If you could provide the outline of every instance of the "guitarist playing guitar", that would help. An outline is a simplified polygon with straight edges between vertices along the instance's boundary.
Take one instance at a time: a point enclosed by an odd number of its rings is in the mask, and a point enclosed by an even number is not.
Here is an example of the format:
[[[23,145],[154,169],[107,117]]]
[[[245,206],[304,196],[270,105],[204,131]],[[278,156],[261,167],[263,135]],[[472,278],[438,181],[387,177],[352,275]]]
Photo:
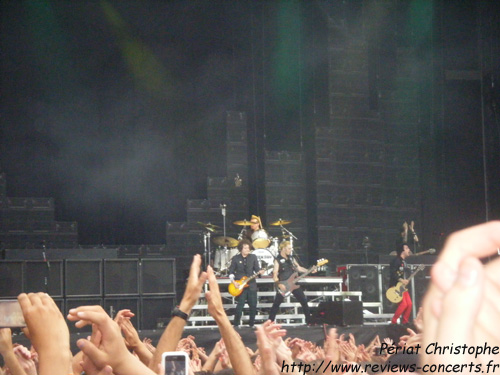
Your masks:
[[[397,256],[390,262],[390,287],[396,286],[400,281],[404,286],[408,285],[409,281],[406,275],[407,269],[407,265],[405,259],[410,256],[411,252],[410,248],[406,242],[402,242],[397,249]],[[402,324],[408,324],[412,308],[412,302],[408,291],[405,291],[402,296],[403,297],[394,314],[391,321],[393,324],[397,324],[399,317],[402,316]]]
[[[238,244],[239,254],[235,255],[231,260],[231,264],[229,268],[229,276],[234,287],[239,288],[239,285],[237,281],[245,277],[249,278],[256,274],[262,275],[265,271],[265,269],[261,269],[257,256],[255,254],[251,254],[252,244],[249,240],[243,239]],[[249,304],[249,326],[252,327],[254,326],[257,309],[257,284],[255,278],[252,278],[247,287],[243,289],[242,293],[236,298],[237,304],[233,322],[233,326],[239,326],[245,302]]]
[[[274,281],[278,284],[278,288],[282,288],[281,292],[286,292],[285,287],[278,282],[287,280],[297,271],[303,273],[308,271],[307,269],[299,265],[296,259],[292,255],[292,248],[289,241],[284,241],[279,246],[279,254],[274,262],[273,277]],[[298,287],[292,291],[292,293],[302,306],[306,321],[307,324],[311,323],[311,318],[310,311],[307,300],[302,288]],[[284,299],[283,293],[277,292],[269,316],[269,320],[274,321],[280,306]],[[313,273],[317,271],[314,269]]]

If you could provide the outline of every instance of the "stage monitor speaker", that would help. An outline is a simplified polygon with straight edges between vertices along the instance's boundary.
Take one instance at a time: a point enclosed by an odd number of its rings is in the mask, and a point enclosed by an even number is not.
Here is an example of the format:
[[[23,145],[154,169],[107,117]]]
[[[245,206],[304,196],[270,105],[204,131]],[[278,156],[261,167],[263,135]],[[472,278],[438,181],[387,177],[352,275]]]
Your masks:
[[[132,295],[139,295],[138,259],[114,259],[110,260],[106,259],[104,262],[104,295],[107,296]]]
[[[62,261],[26,261],[25,266],[25,286],[24,290],[26,293],[35,292],[45,292],[54,297],[63,297],[63,284],[62,280],[63,272],[63,268]]]
[[[65,295],[68,297],[73,297],[102,296],[102,261],[100,260],[65,260]]]
[[[350,291],[360,291],[363,293],[362,300],[366,302],[380,302],[380,294],[378,269],[378,265],[347,265],[348,285]]]
[[[141,310],[140,329],[144,330],[161,328],[167,325],[170,319],[172,311],[175,305],[175,296],[156,296],[154,297],[141,297]]]
[[[316,317],[320,322],[339,326],[354,325],[363,325],[363,306],[361,301],[328,301],[326,302],[321,302],[318,307]]]
[[[23,292],[23,261],[2,261],[0,264],[0,298],[17,298],[18,295]]]
[[[82,306],[92,306],[97,305],[102,306],[103,302],[101,298],[67,298],[65,305],[65,311],[62,316],[67,316],[68,311],[74,308]],[[68,321],[68,326],[71,333],[91,332],[92,328],[92,325],[87,325],[82,328],[75,328],[75,322]]]
[[[143,295],[167,294],[171,294],[175,293],[175,283],[176,279],[175,270],[175,259],[171,258],[167,259],[163,258],[164,259],[142,259],[141,272],[141,291]]]

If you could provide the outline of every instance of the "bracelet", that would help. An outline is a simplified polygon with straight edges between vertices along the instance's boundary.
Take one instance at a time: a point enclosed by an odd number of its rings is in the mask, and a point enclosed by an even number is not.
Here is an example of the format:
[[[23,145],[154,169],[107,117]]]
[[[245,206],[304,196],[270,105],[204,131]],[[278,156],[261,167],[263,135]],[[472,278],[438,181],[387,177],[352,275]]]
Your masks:
[[[174,317],[178,317],[183,319],[186,321],[188,321],[189,317],[189,315],[181,310],[180,310],[178,306],[176,306],[172,311],[171,316]]]

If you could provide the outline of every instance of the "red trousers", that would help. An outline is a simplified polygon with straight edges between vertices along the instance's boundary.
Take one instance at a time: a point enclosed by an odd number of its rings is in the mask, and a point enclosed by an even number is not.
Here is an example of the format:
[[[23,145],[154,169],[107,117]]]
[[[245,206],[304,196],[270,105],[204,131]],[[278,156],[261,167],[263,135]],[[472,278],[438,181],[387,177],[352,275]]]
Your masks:
[[[396,310],[392,319],[392,324],[396,324],[398,319],[402,314],[403,318],[401,323],[403,324],[408,323],[412,309],[412,302],[408,291],[407,291],[403,293],[403,298],[401,302],[399,304],[397,310]]]

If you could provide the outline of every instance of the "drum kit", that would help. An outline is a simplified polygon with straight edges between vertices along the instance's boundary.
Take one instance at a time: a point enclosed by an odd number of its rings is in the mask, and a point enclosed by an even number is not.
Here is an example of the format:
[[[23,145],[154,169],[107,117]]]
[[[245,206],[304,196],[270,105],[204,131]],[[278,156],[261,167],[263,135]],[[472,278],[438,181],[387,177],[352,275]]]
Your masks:
[[[205,250],[204,255],[206,264],[212,264],[217,276],[226,276],[228,272],[232,257],[239,253],[237,248],[238,244],[246,234],[247,228],[254,223],[247,220],[242,220],[233,222],[234,225],[243,227],[238,236],[238,240],[232,237],[226,236],[225,211],[225,205],[221,205],[222,213],[224,220],[223,236],[212,237],[212,234],[216,234],[221,227],[209,223],[197,222],[207,230],[203,233]],[[260,262],[261,268],[269,268],[278,254],[279,244],[280,237],[271,237],[265,229],[258,229],[252,233],[251,238],[252,245],[254,249],[252,253],[256,255]],[[280,219],[268,225],[273,226],[280,227],[282,234],[281,239],[290,241],[293,249],[293,239],[297,238],[287,229],[284,226],[293,222]],[[216,245],[214,255],[212,260],[211,242]],[[268,275],[272,273],[272,267],[263,274]]]

